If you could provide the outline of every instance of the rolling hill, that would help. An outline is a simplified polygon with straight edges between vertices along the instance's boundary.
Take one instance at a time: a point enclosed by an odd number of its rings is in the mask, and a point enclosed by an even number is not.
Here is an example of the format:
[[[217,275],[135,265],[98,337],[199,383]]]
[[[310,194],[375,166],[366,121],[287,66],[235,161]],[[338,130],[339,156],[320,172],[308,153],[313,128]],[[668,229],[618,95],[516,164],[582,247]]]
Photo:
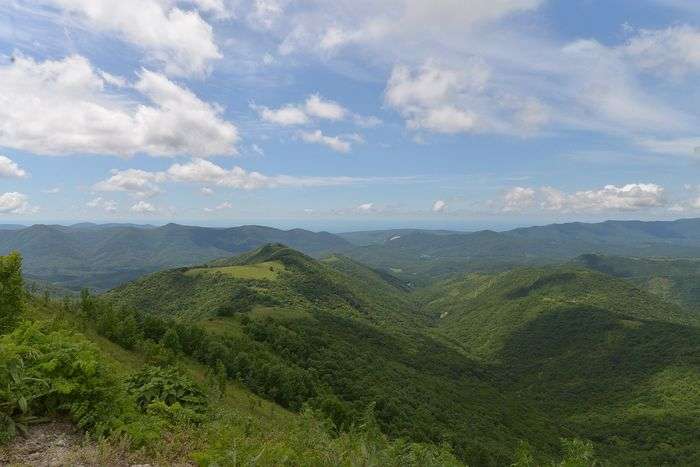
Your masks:
[[[449,442],[461,458],[475,465],[501,465],[511,460],[519,439],[525,438],[543,454],[556,455],[558,438],[564,435],[553,421],[524,401],[503,398],[492,382],[496,378],[487,369],[448,345],[422,333],[430,322],[402,283],[344,257],[334,256],[320,262],[282,245],[268,245],[251,253],[198,266],[156,273],[111,291],[104,296],[118,309],[132,309],[162,317],[172,317],[220,337],[222,345],[243,350],[254,345],[271,360],[297,372],[315,388],[329,387],[340,408],[336,411],[351,417],[368,404],[375,403],[379,422],[386,434],[423,442]]]
[[[678,304],[692,310],[700,316],[700,259],[686,258],[637,258],[588,254],[576,258],[573,263],[617,277],[622,278],[664,299]]]
[[[622,280],[589,270],[564,268],[522,269],[494,275],[471,274],[440,283],[421,293],[426,305],[439,320],[432,333],[444,336],[447,341],[488,365],[502,376],[502,389],[513,397],[530,401],[547,413],[564,421],[565,427],[597,443],[601,455],[615,465],[660,465],[671,464],[694,465],[700,461],[698,410],[700,406],[700,328],[697,314],[662,300]]]

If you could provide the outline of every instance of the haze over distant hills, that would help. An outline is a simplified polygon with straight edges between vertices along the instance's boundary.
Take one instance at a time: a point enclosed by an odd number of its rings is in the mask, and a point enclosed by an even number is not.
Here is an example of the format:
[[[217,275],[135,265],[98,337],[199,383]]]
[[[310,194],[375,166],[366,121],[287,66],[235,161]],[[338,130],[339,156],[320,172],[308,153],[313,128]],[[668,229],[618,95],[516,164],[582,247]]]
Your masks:
[[[389,271],[406,281],[425,282],[457,272],[474,271],[498,271],[520,265],[540,265],[568,261],[582,254],[594,253],[612,255],[648,257],[700,257],[700,219],[684,219],[675,221],[644,222],[640,221],[609,221],[595,224],[573,223],[521,228],[503,232],[490,231],[464,232],[400,229],[343,233],[313,232],[301,229],[284,230],[253,225],[227,228],[198,227],[169,224],[158,227],[149,225],[81,223],[69,226],[45,225],[0,229],[0,255],[16,249],[24,255],[27,277],[75,290],[84,286],[104,290],[149,272],[167,268],[190,265],[241,253],[270,242],[284,244],[316,257],[333,252],[342,253],[373,267]]]

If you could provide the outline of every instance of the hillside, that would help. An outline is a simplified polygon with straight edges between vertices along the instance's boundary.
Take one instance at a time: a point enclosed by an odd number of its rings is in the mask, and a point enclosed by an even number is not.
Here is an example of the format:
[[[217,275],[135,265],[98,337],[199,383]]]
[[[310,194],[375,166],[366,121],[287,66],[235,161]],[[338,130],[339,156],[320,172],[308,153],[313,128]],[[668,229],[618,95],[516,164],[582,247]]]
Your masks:
[[[563,420],[568,428],[598,443],[601,454],[615,465],[696,464],[700,459],[700,446],[696,435],[700,430],[697,417],[700,404],[700,333],[697,315],[660,299],[622,280],[582,269],[522,269],[491,276],[473,274],[440,283],[422,293],[427,306],[440,320],[432,332],[441,335],[468,354],[478,358],[502,376],[501,388],[511,396],[532,401],[544,411]]]
[[[105,290],[153,271],[199,263],[248,251],[269,242],[283,242],[306,253],[314,255],[347,249],[351,244],[340,238],[325,232],[317,233],[299,229],[285,231],[261,226],[246,226],[230,228],[214,228],[194,227],[171,224],[156,228],[152,226],[78,224],[68,227],[60,226],[38,225],[16,230],[0,230],[0,255],[17,250],[24,256],[25,274],[30,278],[51,283],[56,286],[76,290],[85,287],[100,290]]]
[[[351,466],[355,465],[422,466],[456,466],[461,464],[447,448],[390,439],[378,431],[373,410],[367,406],[360,425],[349,431],[339,432],[319,409],[309,407],[297,414],[252,393],[239,378],[227,380],[226,368],[219,361],[213,366],[202,365],[187,357],[171,337],[154,342],[144,334],[137,335],[121,320],[119,330],[109,322],[116,316],[84,293],[80,302],[69,300],[57,301],[25,294],[22,288],[18,257],[0,257],[0,376],[3,382],[0,392],[0,463],[10,465],[54,464],[59,465],[282,465]]]
[[[320,262],[280,245],[268,245],[251,253],[201,266],[157,273],[112,291],[105,296],[119,309],[132,309],[167,317],[176,316],[217,336],[222,344],[233,349],[256,348],[263,358],[276,362],[312,384],[311,394],[323,387],[330,389],[338,407],[335,411],[340,420],[352,420],[368,403],[375,403],[380,424],[388,434],[423,442],[448,440],[460,457],[477,465],[501,464],[511,459],[518,442],[525,434],[539,452],[555,454],[560,435],[556,423],[524,402],[503,398],[493,385],[493,375],[485,368],[446,345],[419,332],[429,321],[398,281],[346,258],[335,256]],[[251,387],[265,394],[266,389],[251,381]],[[234,358],[231,371],[240,371]],[[284,405],[292,402],[277,394]]]
[[[588,254],[576,258],[573,263],[614,276],[619,277],[631,282],[639,287],[663,298],[692,310],[700,316],[700,259],[662,258],[654,259],[596,255]]]

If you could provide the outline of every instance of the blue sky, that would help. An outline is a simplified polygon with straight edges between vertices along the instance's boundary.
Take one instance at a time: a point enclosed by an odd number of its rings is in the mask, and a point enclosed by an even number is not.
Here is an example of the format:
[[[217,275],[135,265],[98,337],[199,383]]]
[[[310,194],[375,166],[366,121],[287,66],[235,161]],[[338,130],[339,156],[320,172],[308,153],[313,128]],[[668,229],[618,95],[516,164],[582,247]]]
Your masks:
[[[700,216],[700,125],[700,3],[688,0],[567,1],[537,0],[341,0],[335,1],[247,0],[0,0],[0,223],[96,221],[176,222],[222,225],[256,222],[290,227],[335,228],[406,226],[467,228],[502,227],[559,221],[619,218],[664,219]]]

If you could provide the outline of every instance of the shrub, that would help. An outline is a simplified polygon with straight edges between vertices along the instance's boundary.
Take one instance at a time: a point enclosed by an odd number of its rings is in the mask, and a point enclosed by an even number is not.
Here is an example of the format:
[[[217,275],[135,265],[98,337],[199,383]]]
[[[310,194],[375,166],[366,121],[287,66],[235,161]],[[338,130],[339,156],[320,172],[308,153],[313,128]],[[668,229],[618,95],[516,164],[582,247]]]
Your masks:
[[[194,381],[173,367],[167,368],[149,366],[127,379],[127,385],[129,392],[135,396],[137,404],[142,411],[164,415],[166,419],[172,420],[177,419],[181,421],[186,418],[193,422],[202,421],[200,416],[207,409],[207,400],[205,394]]]
[[[76,425],[97,435],[103,435],[120,425],[125,393],[121,391],[119,381],[114,378],[111,371],[98,356],[97,349],[80,334],[63,330],[49,330],[46,324],[25,322],[10,334],[0,337],[0,393],[0,417],[5,421],[0,427],[0,438],[10,439],[25,420],[31,421],[33,417],[60,414],[68,415]]]

